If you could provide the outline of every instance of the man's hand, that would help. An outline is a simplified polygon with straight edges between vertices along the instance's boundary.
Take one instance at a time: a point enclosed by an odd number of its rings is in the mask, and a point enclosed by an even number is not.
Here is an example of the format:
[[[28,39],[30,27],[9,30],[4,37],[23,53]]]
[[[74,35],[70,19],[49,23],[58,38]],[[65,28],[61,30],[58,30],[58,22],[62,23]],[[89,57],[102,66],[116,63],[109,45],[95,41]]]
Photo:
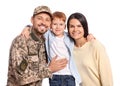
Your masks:
[[[64,68],[64,66],[65,68],[68,61],[66,58],[61,59],[57,59],[57,57],[54,57],[51,61],[49,65],[49,69],[50,69],[52,73],[60,70]]]

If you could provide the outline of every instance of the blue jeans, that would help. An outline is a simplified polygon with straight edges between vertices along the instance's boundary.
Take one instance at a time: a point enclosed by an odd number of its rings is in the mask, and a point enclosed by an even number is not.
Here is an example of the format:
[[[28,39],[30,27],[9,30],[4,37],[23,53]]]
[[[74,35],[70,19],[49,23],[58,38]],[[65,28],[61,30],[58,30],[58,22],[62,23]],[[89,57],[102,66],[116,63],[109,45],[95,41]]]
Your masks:
[[[52,80],[50,77],[49,82],[50,86],[76,86],[75,83],[75,78],[71,75],[53,75]]]

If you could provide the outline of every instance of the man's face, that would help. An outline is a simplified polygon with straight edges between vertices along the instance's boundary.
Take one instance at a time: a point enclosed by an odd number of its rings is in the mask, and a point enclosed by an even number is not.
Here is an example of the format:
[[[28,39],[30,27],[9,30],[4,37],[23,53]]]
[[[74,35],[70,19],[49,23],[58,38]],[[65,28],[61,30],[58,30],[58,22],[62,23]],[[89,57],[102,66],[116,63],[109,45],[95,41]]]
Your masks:
[[[42,35],[50,28],[51,22],[51,17],[46,13],[41,13],[31,18],[31,21],[33,25],[34,30],[36,31],[37,35]]]

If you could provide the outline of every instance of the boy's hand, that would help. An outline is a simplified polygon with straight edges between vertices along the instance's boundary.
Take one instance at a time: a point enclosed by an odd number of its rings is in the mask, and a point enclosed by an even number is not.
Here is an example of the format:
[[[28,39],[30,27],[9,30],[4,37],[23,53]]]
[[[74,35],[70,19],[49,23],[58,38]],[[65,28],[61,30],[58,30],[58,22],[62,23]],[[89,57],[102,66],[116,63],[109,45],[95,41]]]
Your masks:
[[[29,38],[30,30],[31,28],[27,26],[23,29],[23,30],[21,34],[22,35],[26,38]]]
[[[90,33],[87,37],[87,41],[95,40],[96,38],[91,34]]]

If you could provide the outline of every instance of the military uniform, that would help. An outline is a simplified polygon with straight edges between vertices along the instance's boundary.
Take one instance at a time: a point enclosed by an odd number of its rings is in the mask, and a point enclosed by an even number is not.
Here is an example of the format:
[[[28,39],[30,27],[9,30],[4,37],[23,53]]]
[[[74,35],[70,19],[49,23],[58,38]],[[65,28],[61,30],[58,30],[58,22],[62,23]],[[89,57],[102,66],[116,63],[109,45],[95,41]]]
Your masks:
[[[11,46],[10,53],[9,64],[8,75],[7,86],[41,86],[42,82],[42,79],[46,77],[50,77],[52,76],[51,72],[47,66],[47,64],[46,60],[47,60],[46,56],[45,45],[44,43],[45,39],[43,37],[39,38],[37,38],[33,32],[31,32],[30,37],[26,39],[24,36],[19,36],[14,39]]]

